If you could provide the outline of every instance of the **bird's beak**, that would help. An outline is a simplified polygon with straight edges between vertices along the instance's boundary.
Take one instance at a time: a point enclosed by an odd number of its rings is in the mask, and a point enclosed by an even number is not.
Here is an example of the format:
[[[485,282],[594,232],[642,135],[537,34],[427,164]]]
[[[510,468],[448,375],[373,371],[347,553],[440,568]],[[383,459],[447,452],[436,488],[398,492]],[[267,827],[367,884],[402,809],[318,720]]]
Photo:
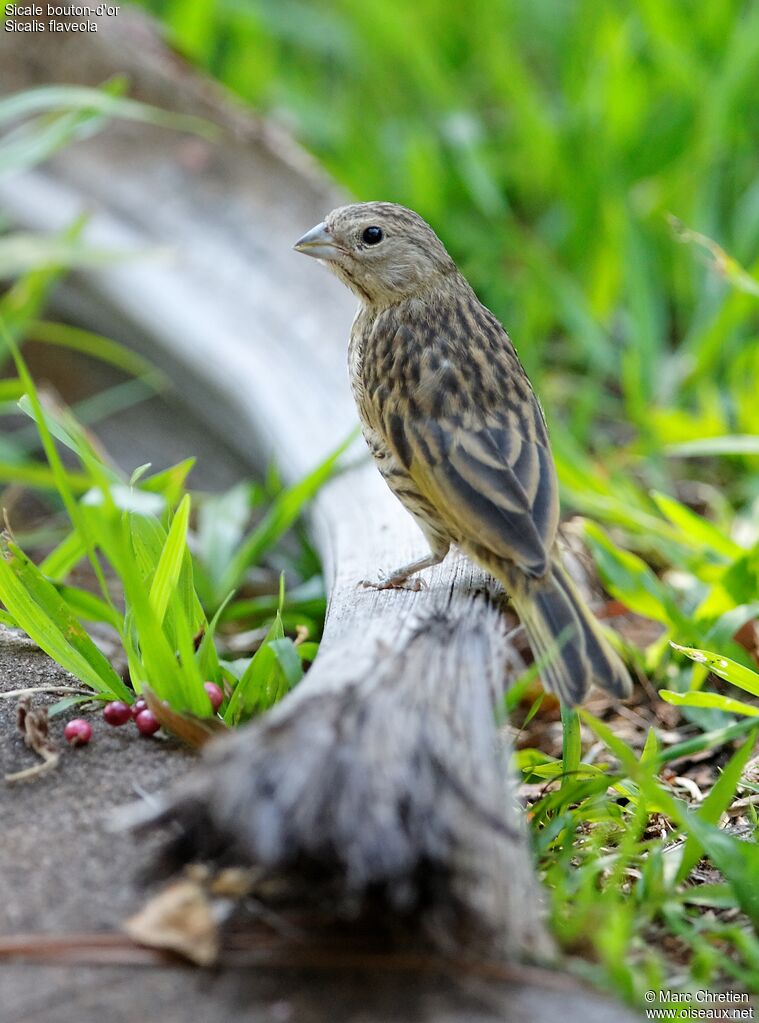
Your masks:
[[[338,258],[341,252],[340,248],[335,244],[327,224],[323,222],[315,226],[297,241],[293,247],[297,251],[318,259],[333,260]]]

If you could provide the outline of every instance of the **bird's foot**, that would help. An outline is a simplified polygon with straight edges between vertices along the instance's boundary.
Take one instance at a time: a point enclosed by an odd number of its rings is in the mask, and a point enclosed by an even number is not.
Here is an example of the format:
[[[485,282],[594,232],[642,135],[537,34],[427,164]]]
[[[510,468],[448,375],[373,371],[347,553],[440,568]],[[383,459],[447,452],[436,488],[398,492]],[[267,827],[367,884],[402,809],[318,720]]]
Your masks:
[[[414,592],[419,592],[426,585],[422,579],[418,577],[398,576],[390,576],[375,581],[369,580],[361,580],[358,584],[360,587],[379,590],[408,590]]]

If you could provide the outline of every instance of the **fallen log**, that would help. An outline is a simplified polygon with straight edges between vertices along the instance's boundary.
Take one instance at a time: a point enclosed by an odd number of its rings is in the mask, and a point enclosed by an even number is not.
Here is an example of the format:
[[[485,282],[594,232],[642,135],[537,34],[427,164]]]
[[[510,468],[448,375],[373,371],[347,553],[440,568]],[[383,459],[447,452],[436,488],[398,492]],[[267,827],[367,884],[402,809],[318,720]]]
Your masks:
[[[252,860],[274,875],[318,877],[342,904],[372,895],[401,920],[420,920],[423,933],[448,951],[463,947],[498,960],[544,959],[551,951],[524,830],[506,765],[509,750],[496,730],[493,710],[524,665],[508,634],[499,590],[491,580],[459,556],[428,572],[420,592],[363,590],[358,581],[424,553],[424,539],[370,464],[361,460],[324,487],[310,511],[313,536],[324,563],[329,605],[322,648],[303,683],[268,715],[208,748],[204,764],[164,801],[156,817],[179,826],[170,852],[176,862],[198,856]],[[14,223],[32,230],[57,231],[88,209],[87,240],[92,246],[140,251],[140,258],[68,278],[56,299],[63,313],[137,346],[169,370],[189,403],[255,466],[274,456],[285,480],[296,480],[334,448],[356,423],[344,369],[352,302],[340,286],[290,251],[293,241],[342,199],[292,141],[236,105],[166,51],[144,19],[133,14],[100,21],[96,36],[0,40],[5,91],[51,82],[97,84],[116,72],[127,72],[134,97],[210,119],[221,129],[216,141],[142,124],[115,124],[96,138],[74,145],[40,168],[0,182],[0,204]]]

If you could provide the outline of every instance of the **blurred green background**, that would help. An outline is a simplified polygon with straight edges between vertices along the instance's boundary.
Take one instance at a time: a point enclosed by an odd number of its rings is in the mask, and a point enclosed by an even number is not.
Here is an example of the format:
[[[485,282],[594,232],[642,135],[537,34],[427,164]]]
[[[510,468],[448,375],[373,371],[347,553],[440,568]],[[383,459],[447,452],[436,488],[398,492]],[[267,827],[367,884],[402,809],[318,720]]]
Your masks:
[[[569,418],[572,436],[586,446],[602,434],[617,444],[635,437],[642,450],[655,453],[666,443],[725,434],[759,432],[757,298],[732,288],[707,254],[679,243],[667,215],[712,238],[748,269],[759,270],[759,4],[754,2],[685,0],[477,0],[462,5],[438,0],[319,0],[147,0],[147,6],[165,22],[177,47],[262,111],[284,122],[357,199],[390,199],[412,206],[430,220],[478,291],[508,327],[554,418]]]

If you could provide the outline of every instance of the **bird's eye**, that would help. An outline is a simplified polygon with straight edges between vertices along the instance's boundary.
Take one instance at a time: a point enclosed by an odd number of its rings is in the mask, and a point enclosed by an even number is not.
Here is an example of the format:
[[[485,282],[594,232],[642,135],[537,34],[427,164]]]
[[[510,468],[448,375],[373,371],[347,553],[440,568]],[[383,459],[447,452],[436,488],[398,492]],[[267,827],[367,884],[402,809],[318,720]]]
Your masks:
[[[369,245],[375,245],[382,241],[383,237],[383,232],[381,228],[377,226],[369,226],[363,231],[362,238],[365,243]]]

